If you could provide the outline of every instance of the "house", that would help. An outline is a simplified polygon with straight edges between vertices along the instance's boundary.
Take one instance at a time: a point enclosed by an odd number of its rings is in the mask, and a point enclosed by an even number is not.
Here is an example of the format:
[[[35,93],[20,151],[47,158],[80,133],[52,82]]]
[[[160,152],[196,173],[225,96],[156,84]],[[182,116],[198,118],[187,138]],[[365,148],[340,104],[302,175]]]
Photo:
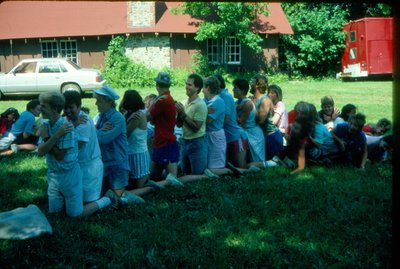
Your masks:
[[[199,51],[203,52],[213,64],[225,64],[238,70],[259,70],[267,67],[277,69],[279,65],[278,56],[279,35],[294,33],[279,3],[269,3],[269,16],[260,15],[253,29],[263,37],[262,45],[263,51],[260,55],[256,55],[246,47],[242,46],[234,36],[221,40],[211,40],[200,42],[194,40],[198,21],[188,15],[174,15],[170,10],[183,2],[146,2],[58,1],[6,1],[0,3],[0,72],[7,72],[19,61],[26,58],[49,57],[67,57],[83,67],[104,67],[104,62],[109,41],[117,35],[124,35],[128,37],[125,51],[126,55],[134,61],[141,62],[150,67],[159,69],[164,67],[177,68],[190,68],[192,56]]]

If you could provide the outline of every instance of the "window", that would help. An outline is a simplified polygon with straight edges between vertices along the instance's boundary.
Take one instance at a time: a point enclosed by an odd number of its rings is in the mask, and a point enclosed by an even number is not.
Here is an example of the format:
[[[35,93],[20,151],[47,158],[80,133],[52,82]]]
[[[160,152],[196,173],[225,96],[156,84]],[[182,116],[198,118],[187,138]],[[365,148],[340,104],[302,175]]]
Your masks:
[[[56,62],[44,62],[43,64],[42,62],[39,68],[39,73],[58,73],[60,72],[60,68],[58,63]]]
[[[77,44],[76,40],[64,40],[60,41],[60,48],[61,46],[60,53],[62,58],[65,58],[77,63]]]
[[[349,35],[349,38],[350,42],[355,42],[356,40],[356,32],[355,31],[351,31]]]
[[[35,73],[36,69],[37,62],[29,62],[28,63],[24,63],[20,65],[20,66],[16,68],[14,72],[17,73]]]
[[[225,41],[226,46],[224,47],[226,48],[225,55],[225,62],[229,64],[240,64],[241,62],[241,48],[240,43],[238,39],[234,37],[227,37]]]
[[[68,59],[72,61],[77,64],[78,64],[77,52],[77,41],[75,40],[62,40],[58,41],[54,40],[44,40],[46,41],[41,41],[41,46],[42,56],[45,58],[55,58],[59,57]]]
[[[228,38],[214,39],[208,39],[207,44],[207,56],[210,63],[215,64],[241,64],[241,45],[239,40],[235,37],[226,37]]]
[[[357,49],[355,48],[351,48],[350,51],[350,59],[356,59],[357,57]]]
[[[219,47],[220,43],[218,39],[208,39],[207,48],[207,53],[209,62],[213,64],[219,64],[220,62],[220,54]]]
[[[58,56],[58,46],[57,41],[42,41],[41,44],[42,56],[45,58],[57,58]]]

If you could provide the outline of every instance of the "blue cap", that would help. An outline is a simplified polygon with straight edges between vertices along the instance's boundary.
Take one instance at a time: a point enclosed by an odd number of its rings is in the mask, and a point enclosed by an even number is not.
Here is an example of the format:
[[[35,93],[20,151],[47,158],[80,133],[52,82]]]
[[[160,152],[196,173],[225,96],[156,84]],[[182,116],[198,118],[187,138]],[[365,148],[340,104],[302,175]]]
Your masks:
[[[156,78],[154,78],[155,81],[166,85],[171,85],[171,79],[169,74],[165,72],[159,72]]]
[[[110,87],[106,85],[101,88],[95,91],[96,94],[108,97],[109,99],[114,100],[114,101],[119,99],[120,98],[118,94],[115,91],[115,90]]]

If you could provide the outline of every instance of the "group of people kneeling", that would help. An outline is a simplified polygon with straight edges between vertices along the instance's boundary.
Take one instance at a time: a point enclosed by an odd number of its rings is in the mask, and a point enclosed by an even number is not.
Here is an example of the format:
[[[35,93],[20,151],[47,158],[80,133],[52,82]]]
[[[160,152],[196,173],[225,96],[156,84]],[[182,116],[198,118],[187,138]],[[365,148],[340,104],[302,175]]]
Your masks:
[[[118,93],[106,85],[94,92],[98,113],[93,120],[81,110],[81,95],[74,91],[67,91],[63,94],[52,92],[40,94],[38,104],[42,117],[46,119],[36,131],[41,140],[37,148],[38,155],[46,156],[47,168],[49,209],[51,213],[65,210],[68,216],[87,216],[104,207],[144,203],[142,195],[168,186],[183,187],[186,182],[209,178],[217,178],[223,175],[241,175],[248,172],[256,172],[266,167],[285,165],[293,168],[292,173],[303,171],[307,160],[322,164],[334,161],[350,162],[364,169],[368,154],[367,139],[362,129],[365,124],[365,116],[354,111],[340,114],[333,107],[333,99],[327,97],[327,102],[322,101],[322,110],[319,114],[314,105],[306,102],[299,102],[293,111],[287,112],[282,100],[282,91],[278,85],[269,85],[265,75],[256,75],[251,80],[237,79],[233,81],[233,97],[229,92],[222,77],[218,75],[203,78],[197,74],[188,75],[185,88],[188,98],[185,103],[175,102],[170,93],[171,79],[168,73],[160,72],[155,80],[158,95],[148,102],[135,90],[126,90],[117,110]],[[154,126],[151,155],[148,148],[148,125]],[[174,133],[175,127],[182,128],[182,137],[178,139]],[[335,120],[335,126],[326,124]],[[202,90],[205,98],[199,97]],[[248,91],[253,95],[247,98]]]

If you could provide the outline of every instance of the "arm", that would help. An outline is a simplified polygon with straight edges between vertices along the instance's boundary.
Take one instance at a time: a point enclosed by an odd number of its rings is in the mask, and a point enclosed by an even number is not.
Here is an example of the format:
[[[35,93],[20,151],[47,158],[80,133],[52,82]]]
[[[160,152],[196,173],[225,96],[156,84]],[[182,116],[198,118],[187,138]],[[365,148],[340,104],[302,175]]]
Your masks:
[[[304,144],[299,148],[298,157],[298,167],[294,170],[290,172],[290,174],[294,174],[302,172],[305,168],[305,164],[306,160],[305,155],[305,148]]]
[[[97,131],[97,135],[99,143],[100,144],[107,144],[114,140],[121,133],[124,128],[122,128],[125,123],[125,119],[121,116],[122,117],[114,117],[107,122],[106,123],[102,129],[98,129]]]
[[[346,145],[346,143],[335,134],[334,130],[332,131],[331,132],[332,136],[337,145],[339,150],[341,151],[345,151]]]
[[[265,98],[260,105],[258,112],[256,109],[256,120],[258,124],[262,124],[266,121],[271,108],[272,104],[271,100],[269,98]]]
[[[253,109],[253,104],[250,100],[241,106],[241,114],[238,118],[238,123],[240,126],[244,126],[243,125],[246,121],[249,116],[250,113]]]
[[[134,130],[138,127],[139,127],[141,122],[145,120],[145,116],[142,112],[138,111],[134,113],[129,117],[127,125],[127,136],[129,137]]]
[[[365,167],[366,162],[368,157],[368,153],[367,144],[366,142],[363,148],[363,154],[360,166],[361,169],[364,169]]]
[[[38,148],[38,154],[39,156],[43,156],[48,153],[53,154],[55,158],[59,161],[63,159],[67,151],[67,149],[63,149],[61,150],[56,147],[57,140],[66,134],[72,131],[73,129],[73,125],[69,123],[66,123],[61,126],[53,136],[49,137],[44,137],[48,132],[47,126],[43,126],[40,128],[42,128],[41,132],[43,139],[44,142],[39,145]]]

